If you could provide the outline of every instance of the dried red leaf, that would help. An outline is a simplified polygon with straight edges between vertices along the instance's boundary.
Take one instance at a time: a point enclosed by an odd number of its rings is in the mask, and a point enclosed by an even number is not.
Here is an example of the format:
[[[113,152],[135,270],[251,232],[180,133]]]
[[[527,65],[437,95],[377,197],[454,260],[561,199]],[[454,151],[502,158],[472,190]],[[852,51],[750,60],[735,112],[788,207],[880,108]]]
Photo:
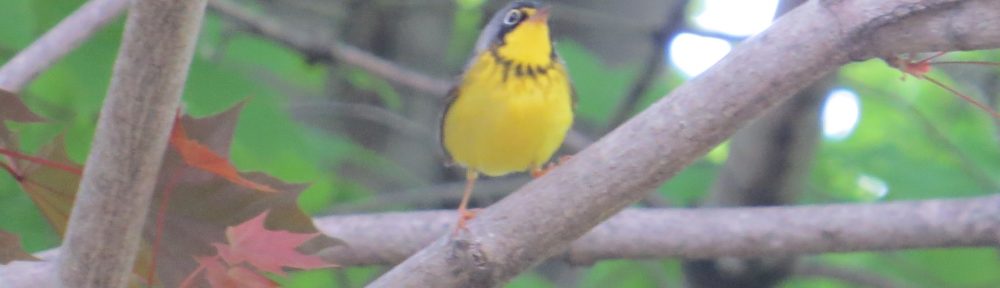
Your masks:
[[[279,192],[267,192],[236,184],[211,172],[194,167],[186,162],[177,149],[168,149],[160,174],[153,207],[150,211],[145,232],[144,257],[137,261],[137,273],[143,275],[151,269],[150,249],[154,239],[159,239],[160,246],[156,248],[155,283],[168,287],[176,287],[199,266],[192,256],[217,254],[211,243],[227,243],[226,231],[229,227],[238,225],[266,211],[270,211],[267,221],[267,228],[308,234],[318,232],[310,217],[301,211],[297,203],[298,194],[307,186],[287,183],[261,173],[240,173],[243,177],[253,182],[272,187]],[[228,158],[233,132],[238,121],[241,105],[213,116],[196,119],[186,116],[179,120],[187,137],[224,158]],[[320,234],[298,249],[307,254],[317,252],[321,249],[343,243]],[[199,283],[193,287],[203,287],[209,284],[199,277]]]
[[[0,121],[7,120],[19,122],[40,122],[45,119],[32,112],[28,108],[15,93],[14,93],[0,89]]]
[[[217,248],[219,255],[224,260],[231,265],[237,265],[246,262],[262,271],[283,275],[282,267],[305,269],[314,269],[335,267],[335,265],[328,263],[316,256],[306,255],[298,251],[298,247],[313,238],[320,235],[320,233],[313,233],[305,234],[268,230],[263,226],[268,213],[265,212],[239,225],[227,229],[226,234],[228,241],[228,245],[218,243],[212,244]]]
[[[182,158],[187,164],[193,167],[204,170],[224,178],[236,184],[252,189],[267,192],[279,192],[272,187],[252,181],[243,177],[227,158],[221,156],[202,144],[189,138],[181,121],[176,121],[170,136],[170,143],[173,148],[179,151]]]
[[[4,231],[0,231],[0,264],[6,264],[13,261],[39,261],[39,259],[28,253],[21,246],[20,238],[16,235]]]

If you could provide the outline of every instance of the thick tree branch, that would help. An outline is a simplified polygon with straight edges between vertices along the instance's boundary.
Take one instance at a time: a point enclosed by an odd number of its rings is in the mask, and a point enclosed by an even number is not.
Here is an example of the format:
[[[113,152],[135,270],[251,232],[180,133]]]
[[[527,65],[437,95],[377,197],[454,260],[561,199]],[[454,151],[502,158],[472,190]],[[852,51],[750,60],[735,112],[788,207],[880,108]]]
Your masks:
[[[469,224],[468,229],[455,237],[443,236],[372,283],[371,287],[489,287],[504,282],[542,260],[566,249],[571,241],[643,196],[644,192],[669,178],[730,135],[739,127],[775,104],[789,99],[794,93],[843,64],[877,55],[934,50],[1000,48],[1000,1],[924,1],[846,0],[841,1],[811,1],[781,18],[768,30],[746,41],[708,71],[684,85],[576,156],[570,161],[483,211]],[[774,243],[766,243],[755,251],[767,251]],[[921,33],[923,37],[900,37]],[[930,26],[926,23],[935,23],[948,26]]]
[[[568,249],[559,251],[560,258],[573,264],[588,265],[600,260],[613,259],[651,259],[671,257],[694,259],[812,254],[816,253],[997,245],[1000,235],[1000,196],[988,196],[969,199],[910,201],[876,204],[849,204],[738,208],[664,209],[628,209],[612,217],[573,242]],[[330,260],[346,266],[367,265],[390,265],[400,262],[442,235],[448,234],[455,218],[454,211],[428,211],[422,212],[317,217],[314,222],[323,233],[342,240],[348,244],[331,248],[323,253]]]
[[[91,0],[84,4],[79,9],[59,23],[1,67],[0,68],[0,89],[16,92],[20,91],[39,74],[48,68],[55,62],[76,48],[98,30],[122,12],[129,1],[125,0]]]
[[[891,288],[904,287],[888,278],[870,271],[862,269],[853,269],[828,265],[812,261],[804,261],[798,263],[794,269],[794,274],[798,277],[835,279],[846,284],[851,284],[851,287]]]
[[[139,246],[140,234],[149,205],[176,111],[184,85],[204,11],[206,1],[138,0],[132,3],[109,91],[100,116],[95,137],[72,213],[58,264],[60,279],[63,287],[125,287]]]
[[[994,246],[1000,243],[1000,195],[951,200],[906,201],[876,204],[848,204],[739,208],[660,209],[628,209],[608,219],[558,253],[559,258],[572,264],[587,265],[605,259],[652,259],[675,257],[694,259],[813,254],[820,253],[954,247]],[[316,226],[325,234],[343,240],[347,245],[330,248],[320,253],[327,259],[346,266],[389,265],[399,263],[442,235],[449,233],[456,216],[454,210],[358,215],[327,216],[314,219]],[[0,278],[17,283],[41,283],[38,275],[45,275],[46,262],[15,262],[11,265],[0,267]],[[53,252],[47,252],[42,259],[51,259]]]

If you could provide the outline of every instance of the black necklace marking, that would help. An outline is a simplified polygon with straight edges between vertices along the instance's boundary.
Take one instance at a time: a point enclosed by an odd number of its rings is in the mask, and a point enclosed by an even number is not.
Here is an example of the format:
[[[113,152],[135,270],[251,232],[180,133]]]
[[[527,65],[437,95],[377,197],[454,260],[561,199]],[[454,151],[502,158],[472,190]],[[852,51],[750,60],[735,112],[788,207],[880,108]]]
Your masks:
[[[503,57],[499,54],[498,49],[490,49],[490,54],[503,70],[502,82],[507,82],[512,71],[516,78],[524,78],[526,77],[534,79],[536,76],[547,75],[550,69],[554,69],[557,62],[554,60],[545,65],[536,65],[517,62]],[[556,56],[553,52],[552,56]]]

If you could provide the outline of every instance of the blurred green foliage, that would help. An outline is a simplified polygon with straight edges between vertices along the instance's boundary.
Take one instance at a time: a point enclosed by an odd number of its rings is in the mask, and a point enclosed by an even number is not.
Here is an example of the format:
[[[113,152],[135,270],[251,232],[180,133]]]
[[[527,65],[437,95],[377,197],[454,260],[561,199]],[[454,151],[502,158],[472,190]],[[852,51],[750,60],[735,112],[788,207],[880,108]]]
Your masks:
[[[846,66],[840,73],[840,86],[860,94],[862,115],[857,129],[847,139],[822,141],[808,187],[801,198],[810,203],[855,202],[964,197],[996,193],[1000,188],[1000,153],[996,128],[988,115],[933,85],[917,79],[900,80],[900,73],[875,60]],[[316,97],[307,95],[286,95],[280,86],[293,86],[312,95],[321,95],[330,72],[362,90],[375,92],[388,110],[399,111],[405,97],[385,81],[356,68],[339,68],[331,72],[324,67],[307,63],[300,54],[269,40],[248,36],[226,36],[221,19],[211,14],[206,20],[184,95],[185,110],[196,116],[210,115],[246,101],[230,154],[237,166],[246,171],[262,171],[290,182],[312,183],[299,200],[306,212],[323,213],[333,204],[369,198],[375,193],[330,168],[345,164],[366,165],[375,170],[400,170],[379,154],[344,137],[304,125],[294,120],[288,106],[290,97]],[[58,135],[65,135],[70,158],[80,162],[85,159],[108,82],[123,26],[121,18],[41,75],[22,96],[32,109],[50,121],[42,124],[7,124],[20,138],[21,150],[31,153]],[[1000,287],[1000,263],[994,249],[941,249],[937,250],[835,254],[809,257],[818,262],[880,275],[909,287]],[[603,128],[640,70],[640,63],[610,68],[580,44],[561,38],[557,48],[568,64],[579,95],[579,126]],[[0,5],[0,59],[8,59],[76,8],[80,1],[37,0],[8,0]],[[616,260],[580,268],[579,287],[677,287],[683,284],[677,260],[647,261]],[[10,176],[0,173],[0,228],[20,235],[26,248],[35,252],[56,246],[59,240]],[[709,188],[727,154],[725,143],[663,185],[658,192],[675,206],[695,205]],[[357,287],[383,272],[378,268],[353,268],[332,272],[314,270],[279,279],[284,287]],[[482,20],[483,1],[461,1],[455,16],[456,29],[450,44],[448,62],[461,66],[475,38]],[[660,98],[684,80],[669,72],[657,78],[642,99],[640,110]],[[853,287],[830,279],[793,277],[781,287]],[[554,283],[534,271],[515,279],[507,287],[555,287]],[[884,181],[890,192],[880,199],[858,186],[858,178],[863,175]],[[959,53],[956,58],[984,61],[1000,61],[996,52]],[[930,74],[956,86],[943,72]]]

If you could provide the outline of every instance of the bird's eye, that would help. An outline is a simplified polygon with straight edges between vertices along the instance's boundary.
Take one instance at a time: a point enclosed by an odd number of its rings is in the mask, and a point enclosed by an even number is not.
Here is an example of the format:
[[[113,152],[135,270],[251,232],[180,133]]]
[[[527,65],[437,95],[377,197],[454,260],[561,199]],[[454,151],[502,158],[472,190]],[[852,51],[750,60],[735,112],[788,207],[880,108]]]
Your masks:
[[[523,15],[521,11],[519,10],[514,9],[514,10],[509,11],[505,17],[504,16],[503,24],[506,25],[512,25],[516,24],[521,20]]]

